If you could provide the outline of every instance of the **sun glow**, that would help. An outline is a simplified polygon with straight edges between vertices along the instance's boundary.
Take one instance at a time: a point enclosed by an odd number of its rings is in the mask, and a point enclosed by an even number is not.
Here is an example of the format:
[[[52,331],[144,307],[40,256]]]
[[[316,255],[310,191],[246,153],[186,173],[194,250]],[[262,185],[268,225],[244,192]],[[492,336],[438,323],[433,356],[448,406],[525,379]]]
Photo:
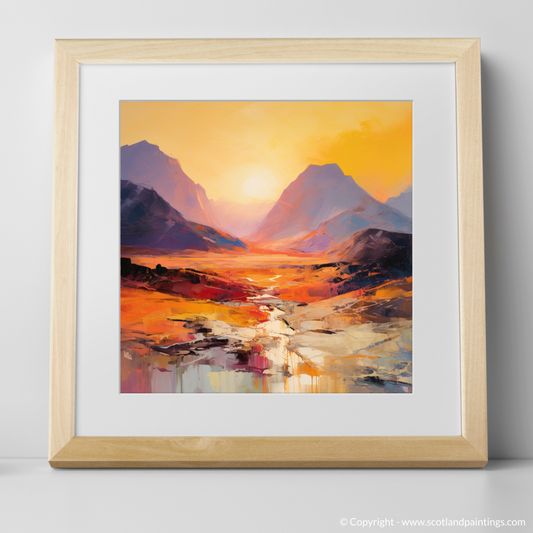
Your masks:
[[[242,187],[245,194],[252,199],[261,200],[267,200],[271,199],[275,192],[276,186],[277,184],[273,176],[269,176],[265,173],[260,174],[254,174],[243,182]]]

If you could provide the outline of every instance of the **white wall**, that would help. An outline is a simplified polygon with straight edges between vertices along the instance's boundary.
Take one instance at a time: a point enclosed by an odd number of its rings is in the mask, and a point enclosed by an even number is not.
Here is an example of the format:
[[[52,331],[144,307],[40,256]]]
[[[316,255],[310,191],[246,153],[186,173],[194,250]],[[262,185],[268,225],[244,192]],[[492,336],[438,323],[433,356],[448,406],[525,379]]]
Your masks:
[[[1,231],[0,282],[0,318],[2,341],[0,352],[0,457],[44,457],[47,451],[50,262],[51,224],[53,39],[59,38],[330,37],[482,37],[482,62],[486,227],[489,426],[490,454],[492,458],[533,458],[533,425],[531,421],[533,361],[530,334],[532,287],[530,271],[533,215],[530,205],[533,194],[532,121],[533,72],[531,61],[533,3],[529,0],[328,0],[271,0],[253,3],[249,0],[129,1],[93,0],[89,2],[20,0],[3,2],[0,20],[3,72],[0,82]]]

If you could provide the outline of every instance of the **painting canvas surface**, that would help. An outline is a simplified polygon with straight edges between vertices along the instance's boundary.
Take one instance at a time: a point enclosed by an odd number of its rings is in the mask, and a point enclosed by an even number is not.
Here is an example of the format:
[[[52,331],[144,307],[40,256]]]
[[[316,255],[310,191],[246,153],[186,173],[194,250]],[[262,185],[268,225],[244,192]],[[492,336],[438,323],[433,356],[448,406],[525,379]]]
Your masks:
[[[412,381],[412,102],[345,102],[125,101],[120,103],[121,277],[121,393],[411,393]]]

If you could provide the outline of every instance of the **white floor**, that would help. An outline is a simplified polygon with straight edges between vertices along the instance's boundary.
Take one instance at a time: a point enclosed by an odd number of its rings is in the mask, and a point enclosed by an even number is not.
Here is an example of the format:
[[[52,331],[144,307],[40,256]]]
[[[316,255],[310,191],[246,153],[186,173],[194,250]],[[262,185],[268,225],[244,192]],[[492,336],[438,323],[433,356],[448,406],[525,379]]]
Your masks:
[[[130,470],[53,470],[44,459],[21,460],[0,460],[0,533],[67,532],[71,533],[202,532],[218,531],[245,532],[329,532],[364,529],[356,526],[341,526],[341,519],[392,519],[395,523],[384,530],[423,531],[440,528],[402,525],[401,519],[451,520],[458,519],[526,520],[526,526],[500,528],[506,530],[533,531],[533,461],[493,461],[483,470]],[[467,527],[445,527],[446,531],[490,531],[498,528],[481,526]],[[366,530],[381,530],[377,525]]]

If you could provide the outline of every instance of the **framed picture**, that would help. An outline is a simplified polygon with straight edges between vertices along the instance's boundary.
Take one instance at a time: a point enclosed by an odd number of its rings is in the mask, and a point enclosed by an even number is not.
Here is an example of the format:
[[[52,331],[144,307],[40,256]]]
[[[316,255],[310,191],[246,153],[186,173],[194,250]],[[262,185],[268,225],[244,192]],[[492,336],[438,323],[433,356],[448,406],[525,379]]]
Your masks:
[[[262,39],[250,40],[56,40],[54,131],[54,193],[49,462],[54,467],[483,467],[487,461],[480,48],[478,39]]]

